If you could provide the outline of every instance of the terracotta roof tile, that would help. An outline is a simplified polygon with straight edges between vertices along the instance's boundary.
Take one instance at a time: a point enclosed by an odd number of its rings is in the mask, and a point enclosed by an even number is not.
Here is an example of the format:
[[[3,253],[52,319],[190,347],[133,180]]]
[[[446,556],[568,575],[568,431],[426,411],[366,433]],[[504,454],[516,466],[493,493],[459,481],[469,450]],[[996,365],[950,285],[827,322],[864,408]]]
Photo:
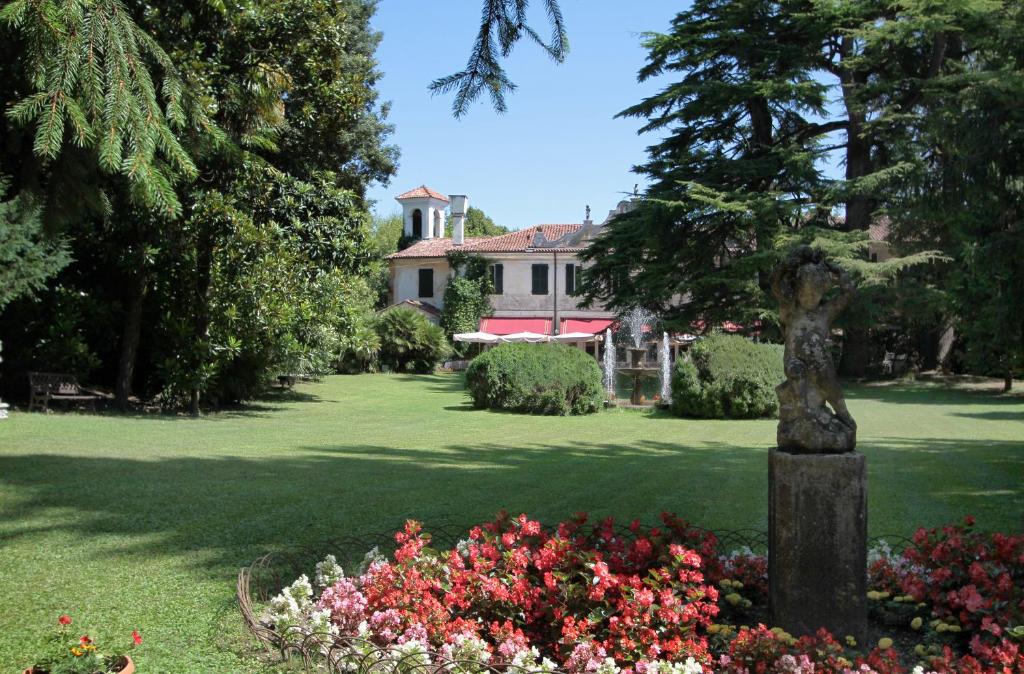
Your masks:
[[[429,197],[444,201],[445,202],[449,202],[449,198],[445,195],[425,185],[421,185],[421,186],[408,191],[397,196],[396,200],[403,200],[417,198],[424,198]]]
[[[869,237],[871,241],[882,242],[887,242],[890,236],[891,222],[888,216],[882,216],[873,220],[869,226]]]
[[[388,259],[438,257],[443,257],[451,250],[457,248],[462,251],[479,253],[528,252],[535,250],[542,250],[546,252],[579,252],[587,247],[569,239],[560,244],[559,241],[578,231],[582,225],[578,224],[542,224],[496,236],[466,238],[462,246],[456,247],[450,238],[438,238],[419,241],[406,249],[390,255]]]
[[[444,257],[448,251],[456,247],[451,238],[434,238],[419,241],[402,250],[388,256],[388,259]],[[470,237],[465,239],[462,249],[466,249],[475,242],[492,237]]]

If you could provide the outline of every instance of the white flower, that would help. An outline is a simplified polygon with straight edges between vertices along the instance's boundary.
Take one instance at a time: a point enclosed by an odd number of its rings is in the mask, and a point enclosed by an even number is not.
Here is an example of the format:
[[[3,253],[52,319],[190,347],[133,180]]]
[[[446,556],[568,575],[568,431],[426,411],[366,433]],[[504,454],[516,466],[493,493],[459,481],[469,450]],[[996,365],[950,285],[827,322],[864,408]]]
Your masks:
[[[322,588],[329,587],[339,580],[345,577],[342,567],[338,565],[335,555],[327,555],[324,560],[316,564],[314,580],[317,587]]]
[[[472,674],[485,671],[484,665],[490,660],[491,655],[487,648],[487,643],[476,635],[460,634],[454,637],[451,643],[445,644],[441,649],[441,656],[452,663],[449,671],[464,674]]]
[[[869,549],[867,557],[868,567],[879,561],[885,559],[890,559],[892,556],[892,550],[889,544],[884,539],[880,539],[876,544]]]
[[[614,658],[610,657],[606,657],[597,668],[594,672],[594,674],[617,674],[621,671],[615,662]]]

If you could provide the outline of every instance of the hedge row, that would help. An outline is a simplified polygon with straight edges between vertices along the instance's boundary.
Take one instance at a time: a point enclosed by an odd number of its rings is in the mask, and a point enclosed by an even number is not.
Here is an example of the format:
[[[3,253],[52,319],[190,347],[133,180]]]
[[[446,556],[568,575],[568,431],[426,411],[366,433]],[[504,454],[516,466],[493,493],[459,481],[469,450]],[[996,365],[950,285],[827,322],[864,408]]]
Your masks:
[[[542,344],[508,343],[493,348],[473,360],[466,373],[466,385],[475,407],[540,414],[559,415],[585,414],[597,411],[603,402],[602,374],[596,360],[580,349],[560,344]]]
[[[710,336],[696,343],[692,349],[688,360],[678,360],[672,376],[672,410],[676,415],[704,418],[753,418],[777,414],[778,404],[775,387],[783,381],[783,347],[779,345],[755,343],[741,336],[719,334]]]

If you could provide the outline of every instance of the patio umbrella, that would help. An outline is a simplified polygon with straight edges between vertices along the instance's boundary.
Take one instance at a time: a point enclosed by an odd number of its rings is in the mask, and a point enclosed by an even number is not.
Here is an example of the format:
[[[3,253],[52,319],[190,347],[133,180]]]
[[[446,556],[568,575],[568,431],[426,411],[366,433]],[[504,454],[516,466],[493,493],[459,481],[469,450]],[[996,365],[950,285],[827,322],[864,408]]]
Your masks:
[[[458,342],[491,344],[495,343],[499,340],[498,336],[490,333],[482,332],[469,332],[467,333],[460,333],[453,335],[453,339]]]
[[[523,342],[536,343],[549,341],[550,337],[547,335],[525,331],[501,336],[500,340],[504,342]]]
[[[551,341],[566,342],[590,342],[595,341],[596,338],[595,334],[583,332],[570,332],[553,336]]]

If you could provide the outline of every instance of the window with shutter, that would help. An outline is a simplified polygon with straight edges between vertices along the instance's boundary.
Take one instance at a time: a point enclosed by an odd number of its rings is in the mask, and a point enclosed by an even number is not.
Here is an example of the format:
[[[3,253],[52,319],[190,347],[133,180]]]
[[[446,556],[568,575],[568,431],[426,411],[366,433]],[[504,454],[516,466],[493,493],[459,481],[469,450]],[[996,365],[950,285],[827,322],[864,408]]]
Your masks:
[[[499,295],[503,294],[503,264],[498,263],[490,266],[493,294]]]
[[[580,266],[573,263],[569,263],[565,265],[565,295],[575,295],[578,285]]]
[[[532,264],[532,294],[537,295],[545,295],[549,293],[548,288],[548,281],[549,265],[545,264]]]

